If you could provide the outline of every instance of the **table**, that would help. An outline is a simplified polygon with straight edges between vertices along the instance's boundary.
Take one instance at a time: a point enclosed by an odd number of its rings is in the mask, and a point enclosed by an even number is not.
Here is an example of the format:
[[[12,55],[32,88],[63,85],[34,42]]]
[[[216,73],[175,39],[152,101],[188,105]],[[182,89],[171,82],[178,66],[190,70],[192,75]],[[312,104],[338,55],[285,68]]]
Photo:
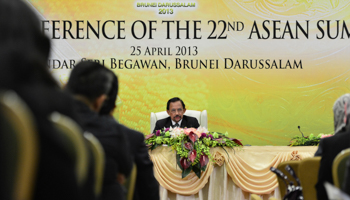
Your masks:
[[[189,200],[244,199],[249,199],[250,194],[259,194],[263,199],[267,199],[271,196],[280,198],[277,179],[275,175],[268,169],[272,166],[275,167],[281,162],[291,160],[301,160],[308,157],[312,157],[318,148],[314,146],[306,147],[270,146],[246,146],[234,149],[226,148],[226,151],[220,147],[212,148],[210,152],[214,159],[215,163],[208,164],[207,169],[202,175],[200,180],[192,171],[188,176],[183,179],[181,177],[181,170],[176,164],[176,159],[175,152],[169,146],[161,146],[150,152],[150,157],[154,164],[154,170],[155,176],[160,185],[160,192],[161,200]]]

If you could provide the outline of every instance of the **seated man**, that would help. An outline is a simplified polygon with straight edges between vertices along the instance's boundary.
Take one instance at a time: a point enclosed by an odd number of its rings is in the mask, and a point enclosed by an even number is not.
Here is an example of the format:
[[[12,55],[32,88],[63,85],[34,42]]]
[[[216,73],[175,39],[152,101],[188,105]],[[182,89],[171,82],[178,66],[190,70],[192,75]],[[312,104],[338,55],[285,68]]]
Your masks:
[[[157,121],[156,124],[155,128],[153,132],[154,133],[158,130],[165,128],[171,127],[192,128],[198,128],[199,126],[198,120],[196,118],[187,116],[183,114],[186,112],[185,103],[179,98],[178,97],[174,97],[167,102],[167,112],[169,116],[168,118],[162,119]]]
[[[128,140],[130,149],[129,152],[130,157],[134,158],[133,161],[136,165],[137,173],[135,187],[134,191],[133,200],[159,200],[159,185],[157,181],[154,176],[153,169],[153,164],[150,158],[148,153],[148,149],[145,144],[144,139],[144,135],[139,132],[129,128],[119,123],[114,119],[113,114],[114,110],[116,106],[116,102],[118,91],[118,80],[117,76],[113,74],[114,78],[112,84],[112,86],[107,99],[104,103],[99,113],[104,122],[113,130],[114,130],[115,134],[125,135],[126,139]]]
[[[72,71],[65,89],[72,94],[75,100],[74,105],[74,110],[83,129],[83,130],[91,133],[100,141],[105,153],[105,165],[103,182],[101,200],[113,200],[117,199],[122,200],[124,199],[124,190],[119,182],[118,175],[119,173],[129,175],[132,168],[132,159],[129,155],[129,148],[127,140],[121,132],[117,132],[107,123],[98,114],[110,90],[113,78],[113,73],[102,65],[92,62],[80,62]]]

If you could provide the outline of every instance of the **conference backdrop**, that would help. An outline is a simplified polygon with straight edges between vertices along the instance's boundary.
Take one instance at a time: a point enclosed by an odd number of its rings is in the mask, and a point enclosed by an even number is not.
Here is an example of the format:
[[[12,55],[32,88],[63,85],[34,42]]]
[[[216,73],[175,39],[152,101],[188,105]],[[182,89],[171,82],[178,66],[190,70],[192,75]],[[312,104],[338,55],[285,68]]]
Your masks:
[[[182,97],[188,110],[208,110],[208,127],[210,131],[228,132],[230,137],[242,139],[243,144],[258,145],[287,145],[292,136],[299,135],[298,125],[305,135],[323,133],[328,134],[334,131],[332,108],[334,101],[342,95],[349,92],[350,37],[349,2],[344,0],[201,0],[194,1],[158,0],[100,0],[27,0],[40,17],[42,29],[52,40],[53,46],[49,63],[50,70],[64,86],[71,70],[80,60],[92,60],[102,63],[118,75],[120,82],[120,88],[115,115],[120,122],[145,134],[150,133],[150,112],[166,111],[166,101],[173,97]]]

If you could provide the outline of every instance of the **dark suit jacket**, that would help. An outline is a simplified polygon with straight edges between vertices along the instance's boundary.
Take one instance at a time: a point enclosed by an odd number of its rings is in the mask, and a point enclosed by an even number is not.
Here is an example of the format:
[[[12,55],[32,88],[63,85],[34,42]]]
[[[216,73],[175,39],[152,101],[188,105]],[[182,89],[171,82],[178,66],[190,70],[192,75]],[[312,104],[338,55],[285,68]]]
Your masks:
[[[53,125],[48,119],[50,114],[55,111],[59,112],[69,117],[74,119],[72,99],[67,95],[60,91],[38,83],[30,83],[13,88],[17,93],[25,102],[31,111],[34,117],[33,120],[38,131],[39,143],[39,162],[36,177],[34,189],[33,199],[42,199],[59,200],[66,199],[68,200],[81,199],[75,176],[75,162],[66,150],[61,133],[56,130]]]
[[[124,200],[124,191],[121,185],[117,181],[117,174],[120,173],[125,174],[127,177],[130,173],[132,168],[132,157],[127,150],[129,147],[128,143],[124,135],[122,130],[110,119],[108,117],[100,116],[95,112],[91,110],[88,106],[81,102],[76,100],[74,108],[78,115],[83,130],[91,133],[98,139],[102,146],[105,152],[105,165],[103,186],[102,190],[101,199],[104,200],[117,199]]]
[[[149,157],[148,150],[145,144],[144,139],[145,139],[143,134],[132,129],[127,128],[127,127],[117,123],[119,127],[123,130],[129,142],[130,146],[130,152],[134,158],[134,162],[137,168],[137,175],[134,195],[133,200],[159,200],[159,185],[153,174],[153,164]]]
[[[196,118],[184,115],[183,114],[183,118],[180,127],[183,128],[187,127],[188,128],[198,128],[199,126],[198,120]],[[163,127],[167,128],[172,127],[172,122],[170,116],[164,119],[158,120],[156,123],[155,129],[153,130],[153,134],[154,133],[158,130],[165,128]]]
[[[321,139],[319,146],[321,146],[322,150],[322,155],[319,172],[318,179],[318,181],[316,185],[317,195],[318,200],[324,200],[328,199],[323,183],[326,181],[332,184],[333,184],[332,171],[332,165],[335,158],[341,151],[345,149],[350,147],[350,133],[348,130],[347,132],[341,131],[343,132],[339,132],[335,135],[328,138]]]

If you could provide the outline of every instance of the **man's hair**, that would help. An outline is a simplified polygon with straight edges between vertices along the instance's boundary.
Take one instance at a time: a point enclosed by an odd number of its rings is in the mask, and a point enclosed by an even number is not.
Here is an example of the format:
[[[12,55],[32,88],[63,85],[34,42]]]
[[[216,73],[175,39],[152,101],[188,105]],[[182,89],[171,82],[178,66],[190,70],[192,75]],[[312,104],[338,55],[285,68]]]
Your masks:
[[[119,85],[118,84],[118,78],[113,72],[109,72],[113,75],[112,85],[111,83],[111,88],[108,94],[108,98],[104,101],[103,105],[100,110],[99,113],[101,115],[107,115],[115,108],[115,104],[117,97]]]
[[[92,102],[93,101],[100,96],[104,94],[108,94],[111,87],[111,84],[113,77],[110,71],[99,63],[87,61],[84,61],[77,64],[72,71],[69,78],[68,82],[66,86],[66,90],[74,95],[81,95],[87,98]]]
[[[175,98],[170,98],[172,99],[168,100],[167,105],[167,110],[169,110],[170,104],[170,103],[174,103],[175,102],[180,101],[183,107],[183,109],[186,109],[185,106],[184,102],[179,98],[177,97],[173,97]]]
[[[12,85],[27,84],[31,82],[36,82],[43,83],[48,86],[58,87],[58,85],[50,73],[47,67],[47,62],[51,47],[49,38],[41,32],[40,23],[39,19],[23,0],[0,0],[0,62],[0,71],[2,72],[0,75],[1,82],[8,85],[14,84]],[[8,79],[7,83],[4,79]]]

